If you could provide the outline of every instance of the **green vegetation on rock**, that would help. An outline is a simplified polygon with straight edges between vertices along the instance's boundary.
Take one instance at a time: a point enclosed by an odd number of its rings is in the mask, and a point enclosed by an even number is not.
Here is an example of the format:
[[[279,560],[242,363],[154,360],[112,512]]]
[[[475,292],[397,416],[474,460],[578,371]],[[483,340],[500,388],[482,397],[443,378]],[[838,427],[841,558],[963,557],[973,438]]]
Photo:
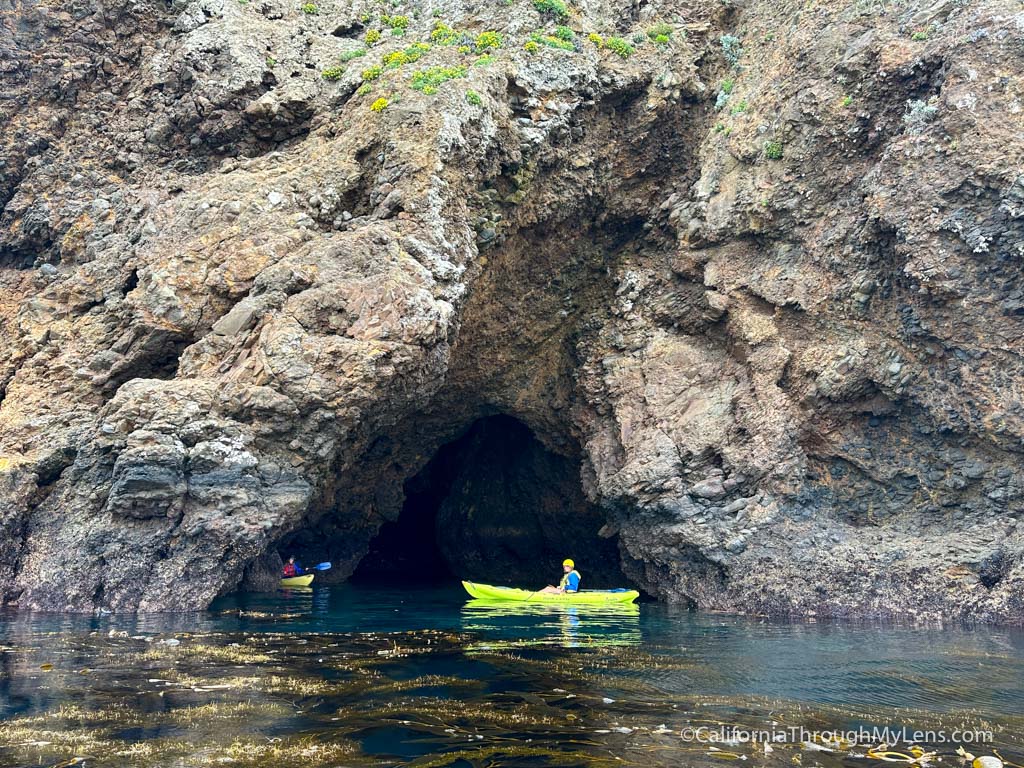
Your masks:
[[[388,69],[396,69],[406,64],[416,62],[427,52],[431,49],[430,43],[417,42],[400,51],[394,51],[385,55],[382,59],[382,65]]]
[[[472,90],[467,90],[465,96],[468,103],[475,106],[482,106],[482,100],[480,96],[476,91]]]
[[[533,0],[534,8],[541,13],[559,19],[564,19],[568,17],[569,13],[568,7],[563,0]]]
[[[783,158],[783,145],[781,141],[775,140],[765,141],[763,148],[764,157],[770,160],[778,160]]]
[[[427,94],[433,94],[441,84],[450,80],[465,77],[467,73],[466,67],[462,66],[448,67],[436,66],[422,70],[418,70],[413,73],[411,82],[412,88]]]
[[[570,51],[576,51],[575,44],[570,41],[554,35],[547,35],[539,31],[530,34],[530,42],[552,48]],[[526,49],[532,51],[531,47]]]
[[[931,123],[937,116],[938,112],[938,108],[935,104],[921,100],[912,100],[907,102],[906,111],[903,117],[903,121],[910,133],[914,134],[923,132],[929,123]]]
[[[315,15],[319,13],[319,9],[317,5],[313,3],[306,3],[301,6],[301,10],[304,14],[311,15]]]
[[[488,50],[499,48],[502,44],[502,37],[497,31],[485,31],[478,35],[475,41],[475,48],[478,53],[482,53]]]
[[[742,42],[740,38],[727,34],[719,38],[723,54],[726,60],[732,67],[736,67],[743,53]]]
[[[634,47],[625,40],[619,37],[609,37],[605,42],[605,47],[611,50],[622,58],[627,58],[634,53]]]
[[[667,41],[674,32],[674,28],[669,24],[661,22],[654,25],[647,30],[647,35],[653,42],[658,42],[659,38],[663,38]]]
[[[453,28],[441,22],[436,22],[432,30],[430,36],[431,41],[439,45],[452,45],[457,44],[468,45],[472,40],[469,35]]]

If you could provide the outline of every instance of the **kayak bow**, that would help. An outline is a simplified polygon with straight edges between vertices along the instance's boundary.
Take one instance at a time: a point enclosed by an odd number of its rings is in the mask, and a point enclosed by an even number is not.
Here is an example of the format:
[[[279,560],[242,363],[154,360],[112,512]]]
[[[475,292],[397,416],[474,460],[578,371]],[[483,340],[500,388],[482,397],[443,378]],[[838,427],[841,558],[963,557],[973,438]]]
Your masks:
[[[612,590],[584,590],[574,593],[548,593],[508,587],[495,586],[463,581],[462,585],[472,597],[483,600],[510,602],[538,602],[578,604],[632,603],[639,595],[639,591],[626,589]]]
[[[291,577],[283,577],[280,581],[280,587],[289,587],[308,586],[314,581],[315,574],[303,574],[303,575]]]

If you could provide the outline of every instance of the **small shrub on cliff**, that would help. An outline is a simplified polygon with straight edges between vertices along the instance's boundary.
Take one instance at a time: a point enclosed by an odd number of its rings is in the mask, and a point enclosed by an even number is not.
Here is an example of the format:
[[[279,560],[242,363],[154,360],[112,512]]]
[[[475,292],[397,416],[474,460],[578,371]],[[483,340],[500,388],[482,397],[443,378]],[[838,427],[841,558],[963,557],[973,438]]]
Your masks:
[[[569,13],[567,5],[561,0],[533,0],[534,8],[540,13],[551,16],[557,19],[564,19],[568,17]]]
[[[408,16],[400,15],[397,15],[389,17],[388,24],[392,30],[405,30],[409,27],[410,20]]]
[[[408,63],[412,63],[418,61],[431,48],[430,44],[418,42],[400,51],[396,51],[386,54],[382,59],[382,65],[388,69],[396,69]]]
[[[743,54],[743,50],[740,38],[729,34],[720,36],[720,44],[726,61],[733,67],[737,66],[740,58]]]
[[[485,31],[478,35],[475,42],[475,48],[478,53],[482,53],[488,50],[499,48],[502,44],[502,37],[497,31]]]
[[[596,33],[590,33],[587,39],[599,49],[604,47],[605,43],[604,39],[600,35]]]
[[[372,66],[362,71],[361,78],[364,82],[369,82],[378,79],[382,73],[382,68],[379,66]]]
[[[732,115],[742,114],[746,112],[748,108],[748,104],[746,100],[742,100],[731,109],[730,112]]]
[[[365,83],[356,90],[356,94],[361,96],[369,94],[372,90],[372,86],[368,83]]]
[[[556,26],[555,37],[556,37],[564,41],[570,42],[575,39],[575,33],[570,27],[562,25]]]
[[[540,50],[540,46],[535,40],[530,40],[525,42],[523,47],[525,51],[531,54],[535,54]]]
[[[265,61],[266,67],[271,69],[277,66],[277,59],[271,56],[268,56]]]
[[[845,95],[840,102],[840,106],[843,108],[847,108],[852,104],[853,100],[852,95]]]
[[[929,38],[928,32],[923,30],[918,30],[912,33],[911,38],[914,41],[927,41]]]
[[[437,22],[431,32],[430,39],[435,43],[441,45],[452,45],[458,41],[460,34],[456,30],[441,22]]]
[[[376,29],[371,29],[366,32],[364,40],[367,45],[373,45],[380,41],[381,37],[381,31]]]
[[[572,51],[576,50],[574,43],[552,35],[546,35],[540,32],[531,33],[531,42],[541,45],[562,50]]]
[[[633,54],[635,49],[624,39],[617,37],[608,37],[605,43],[606,47],[618,55],[623,58],[627,58]]]
[[[485,54],[480,56],[473,62],[473,66],[478,66],[483,67],[489,65],[495,61],[495,57],[489,54]]]
[[[474,106],[482,106],[482,100],[479,94],[473,90],[467,90],[465,95],[466,101],[470,104]]]
[[[367,52],[365,48],[359,48],[351,51],[347,51],[341,54],[340,59],[344,64],[354,59],[363,57]]]
[[[778,160],[783,158],[783,143],[777,140],[771,140],[765,142],[763,146],[763,153],[765,157],[770,160]]]
[[[650,27],[647,31],[647,35],[653,42],[658,42],[658,38],[670,38],[674,31],[674,28],[669,24],[661,22]]]
[[[306,3],[301,6],[301,10],[304,14],[311,15],[315,15],[319,13],[319,9],[317,5],[313,3]]]
[[[906,112],[903,117],[903,121],[909,132],[914,134],[923,132],[929,123],[930,123],[937,117],[938,109],[936,105],[919,100],[911,100],[907,102]]]
[[[333,67],[322,70],[322,78],[329,81],[335,81],[341,78],[345,71],[343,67]]]
[[[371,111],[378,113],[383,112],[389,105],[389,100],[384,97],[380,97],[372,103],[370,107]]]
[[[412,88],[428,94],[436,93],[437,87],[450,80],[465,77],[467,73],[465,66],[448,67],[436,66],[414,72],[412,76]]]

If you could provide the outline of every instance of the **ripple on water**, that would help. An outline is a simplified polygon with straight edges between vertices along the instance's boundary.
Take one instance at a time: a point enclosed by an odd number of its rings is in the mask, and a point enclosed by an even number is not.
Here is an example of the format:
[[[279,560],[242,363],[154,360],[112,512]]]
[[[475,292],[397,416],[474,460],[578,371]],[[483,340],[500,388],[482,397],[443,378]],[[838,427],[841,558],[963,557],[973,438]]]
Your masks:
[[[942,729],[981,727],[992,729],[995,745],[967,749],[1021,762],[1024,704],[1021,698],[1022,646],[1012,632],[769,623],[671,611],[655,605],[621,611],[566,610],[562,606],[487,607],[438,593],[395,614],[382,608],[394,595],[340,590],[328,595],[259,599],[258,605],[220,605],[225,613],[193,617],[80,620],[8,617],[0,626],[0,765],[51,765],[89,754],[91,766],[295,765],[532,766],[703,766],[746,757],[760,766],[874,766],[881,761],[864,759],[866,745],[779,743],[771,753],[749,743],[687,744],[679,736],[685,728],[729,726],[759,730],[799,725],[811,730],[879,725]],[[936,744],[945,765],[958,765],[954,743]]]

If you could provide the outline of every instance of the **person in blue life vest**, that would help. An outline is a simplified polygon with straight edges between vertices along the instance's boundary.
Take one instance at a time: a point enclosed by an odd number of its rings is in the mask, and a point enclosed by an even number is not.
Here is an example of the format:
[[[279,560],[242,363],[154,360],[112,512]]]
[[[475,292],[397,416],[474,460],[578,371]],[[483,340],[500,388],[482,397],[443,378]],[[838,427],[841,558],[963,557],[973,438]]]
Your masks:
[[[563,570],[564,574],[558,586],[548,585],[539,592],[555,594],[575,593],[579,590],[579,586],[581,578],[580,574],[575,570],[573,559],[567,559],[563,561]]]
[[[303,574],[304,570],[293,555],[291,556],[283,567],[282,576],[286,578],[298,576]]]

